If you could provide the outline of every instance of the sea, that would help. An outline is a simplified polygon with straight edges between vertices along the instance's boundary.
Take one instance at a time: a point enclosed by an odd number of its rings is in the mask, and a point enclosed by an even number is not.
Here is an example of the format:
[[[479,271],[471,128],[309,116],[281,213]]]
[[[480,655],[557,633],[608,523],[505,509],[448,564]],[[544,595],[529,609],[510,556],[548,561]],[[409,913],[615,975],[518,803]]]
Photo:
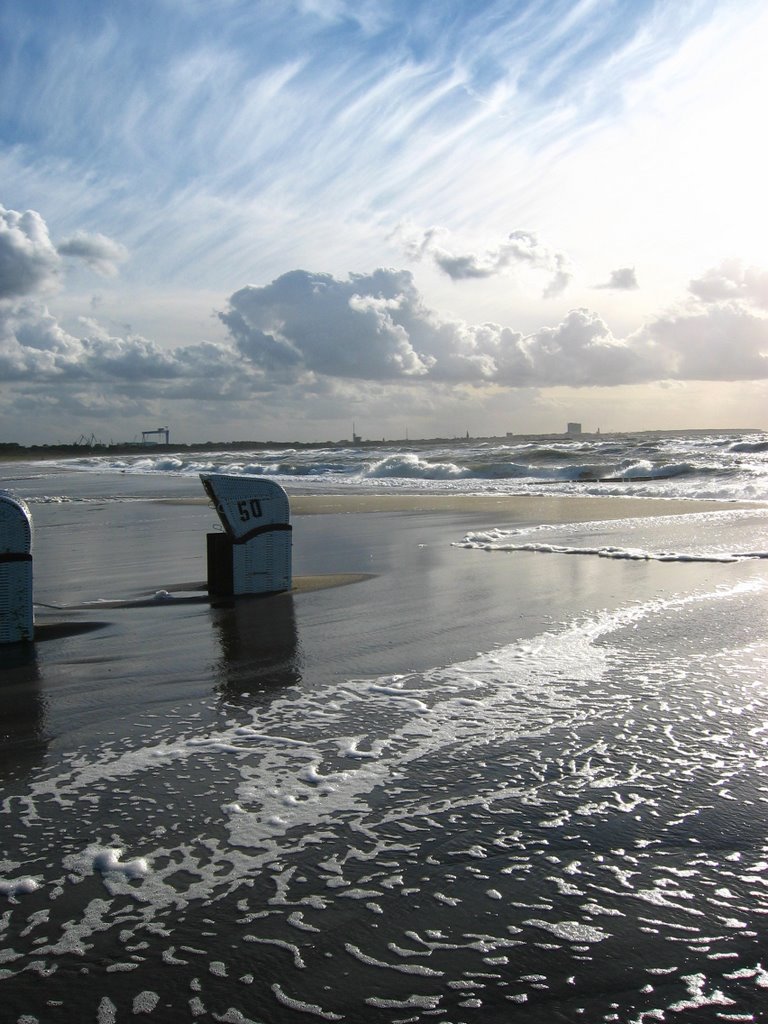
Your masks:
[[[34,521],[40,638],[33,650],[0,652],[0,693],[5,703],[0,770],[0,1017],[9,1022],[158,1020],[274,1024],[319,1020],[385,1024],[550,1022],[762,1021],[768,1009],[768,434],[697,433],[630,436],[239,450],[170,455],[159,451],[5,464],[1,486],[27,503]],[[212,607],[181,569],[212,517],[210,508],[183,502],[200,491],[201,471],[270,477],[292,493],[366,493],[608,498],[691,499],[668,516],[640,501],[620,516],[563,516],[512,518],[502,512],[301,517],[294,522],[296,570],[361,572],[354,585]]]
[[[202,471],[269,477],[284,486],[304,491],[371,490],[471,494],[539,494],[619,496],[768,501],[768,433],[698,432],[557,436],[477,440],[465,439],[397,444],[367,442],[363,447],[342,443],[312,446],[281,446],[208,450],[203,454],[166,454],[156,449],[129,456],[90,455],[66,459],[64,465],[71,471],[197,478]],[[51,459],[44,464],[51,471],[60,463]]]

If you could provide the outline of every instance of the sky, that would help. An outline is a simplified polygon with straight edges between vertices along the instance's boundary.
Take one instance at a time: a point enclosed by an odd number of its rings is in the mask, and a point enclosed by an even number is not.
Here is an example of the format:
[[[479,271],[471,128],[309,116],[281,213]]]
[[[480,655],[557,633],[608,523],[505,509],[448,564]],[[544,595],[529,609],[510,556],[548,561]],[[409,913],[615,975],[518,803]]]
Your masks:
[[[6,0],[0,7],[0,442],[59,443],[94,436],[104,443],[136,440],[143,431],[169,426],[172,441],[337,440],[356,432],[370,439],[564,431],[569,420],[600,431],[708,427],[768,427],[768,159],[764,107],[768,89],[768,6],[761,0],[130,0]]]

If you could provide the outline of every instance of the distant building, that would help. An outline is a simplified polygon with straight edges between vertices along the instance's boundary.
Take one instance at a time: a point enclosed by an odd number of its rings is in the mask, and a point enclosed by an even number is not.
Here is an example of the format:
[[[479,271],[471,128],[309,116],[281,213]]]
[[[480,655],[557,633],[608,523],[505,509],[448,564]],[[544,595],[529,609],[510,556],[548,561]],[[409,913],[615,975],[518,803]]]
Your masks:
[[[568,435],[580,435],[582,432],[582,424],[579,422],[569,422],[567,425],[567,431],[566,431]]]

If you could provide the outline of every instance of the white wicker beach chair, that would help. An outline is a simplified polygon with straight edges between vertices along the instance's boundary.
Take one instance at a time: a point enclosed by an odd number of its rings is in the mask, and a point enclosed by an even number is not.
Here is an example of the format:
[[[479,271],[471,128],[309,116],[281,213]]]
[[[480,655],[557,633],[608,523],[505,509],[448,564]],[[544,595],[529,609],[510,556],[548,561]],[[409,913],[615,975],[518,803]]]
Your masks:
[[[217,512],[226,534],[208,534],[208,586],[211,593],[235,595],[269,593],[288,590],[292,584],[290,507],[287,494],[279,485],[268,479],[220,474],[200,474],[201,481]]]

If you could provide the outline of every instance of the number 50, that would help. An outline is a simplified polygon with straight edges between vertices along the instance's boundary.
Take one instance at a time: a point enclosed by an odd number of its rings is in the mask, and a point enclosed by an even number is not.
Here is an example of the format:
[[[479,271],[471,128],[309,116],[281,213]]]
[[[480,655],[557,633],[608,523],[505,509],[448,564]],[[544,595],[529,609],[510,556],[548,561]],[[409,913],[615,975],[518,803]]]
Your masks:
[[[253,518],[257,518],[261,517],[262,513],[259,501],[255,498],[248,501],[242,500],[237,502],[237,506],[241,522],[246,522]]]

